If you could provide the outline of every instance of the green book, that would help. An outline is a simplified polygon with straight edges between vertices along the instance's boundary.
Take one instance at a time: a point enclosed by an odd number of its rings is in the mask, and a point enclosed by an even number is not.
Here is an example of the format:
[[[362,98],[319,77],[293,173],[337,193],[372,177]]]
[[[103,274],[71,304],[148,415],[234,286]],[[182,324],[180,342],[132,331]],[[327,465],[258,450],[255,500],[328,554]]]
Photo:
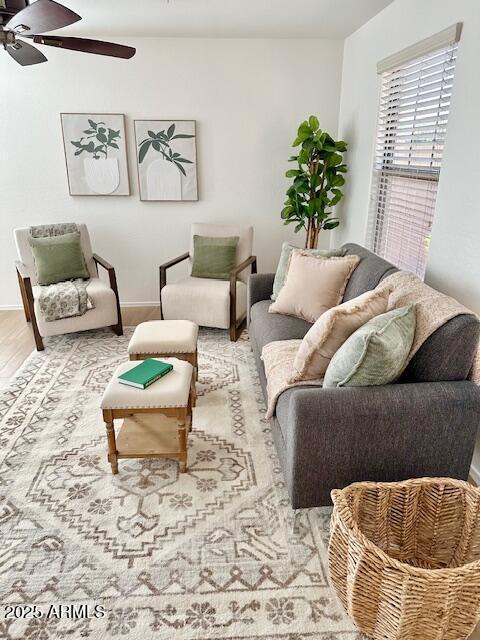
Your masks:
[[[146,359],[128,371],[122,374],[118,377],[118,381],[123,384],[141,389],[145,389],[157,380],[170,372],[173,368],[172,364],[163,362],[155,359]]]

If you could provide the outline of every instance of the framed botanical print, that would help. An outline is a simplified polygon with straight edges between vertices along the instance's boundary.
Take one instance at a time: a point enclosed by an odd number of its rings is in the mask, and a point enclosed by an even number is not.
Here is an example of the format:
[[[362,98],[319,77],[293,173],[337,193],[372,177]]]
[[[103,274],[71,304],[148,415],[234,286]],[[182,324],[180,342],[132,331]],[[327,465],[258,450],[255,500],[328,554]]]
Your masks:
[[[126,140],[124,114],[98,114],[94,113],[82,114],[62,113],[61,118],[68,182],[70,195],[106,195],[110,196],[130,194],[126,146]]]
[[[198,201],[196,134],[196,124],[194,120],[135,120],[135,132],[140,199],[146,201]]]

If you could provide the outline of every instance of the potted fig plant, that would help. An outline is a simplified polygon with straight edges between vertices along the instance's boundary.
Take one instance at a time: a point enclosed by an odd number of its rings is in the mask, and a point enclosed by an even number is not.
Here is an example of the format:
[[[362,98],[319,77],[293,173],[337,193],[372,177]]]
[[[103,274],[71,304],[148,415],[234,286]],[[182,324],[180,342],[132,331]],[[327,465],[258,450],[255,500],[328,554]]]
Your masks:
[[[287,191],[287,197],[281,216],[286,225],[295,223],[295,233],[304,229],[306,233],[305,248],[317,248],[320,229],[329,230],[338,226],[340,222],[338,218],[332,217],[332,209],[343,197],[342,187],[346,183],[343,175],[348,171],[342,155],[347,150],[347,143],[343,141],[335,141],[327,132],[320,130],[318,118],[312,115],[309,119],[301,123],[292,147],[300,147],[298,155],[290,157],[289,161],[297,163],[297,168],[288,170],[286,176],[293,179],[293,183]]]
[[[78,140],[70,142],[76,148],[75,157],[84,153],[88,155],[84,159],[84,171],[87,184],[95,193],[107,195],[114,192],[120,184],[120,173],[117,157],[109,157],[109,149],[119,149],[117,142],[121,137],[119,131],[107,127],[104,122],[95,122],[89,118],[89,128],[83,131],[84,135]]]

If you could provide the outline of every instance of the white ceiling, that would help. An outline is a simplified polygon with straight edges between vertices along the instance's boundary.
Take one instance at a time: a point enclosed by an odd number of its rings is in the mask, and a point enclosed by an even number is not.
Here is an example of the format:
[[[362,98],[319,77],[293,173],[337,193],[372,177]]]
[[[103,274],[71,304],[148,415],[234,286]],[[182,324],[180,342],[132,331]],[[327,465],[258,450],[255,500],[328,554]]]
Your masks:
[[[260,38],[313,38],[344,39],[394,0],[109,0],[58,0],[84,17],[82,21],[62,31],[66,34],[81,36],[134,36]]]

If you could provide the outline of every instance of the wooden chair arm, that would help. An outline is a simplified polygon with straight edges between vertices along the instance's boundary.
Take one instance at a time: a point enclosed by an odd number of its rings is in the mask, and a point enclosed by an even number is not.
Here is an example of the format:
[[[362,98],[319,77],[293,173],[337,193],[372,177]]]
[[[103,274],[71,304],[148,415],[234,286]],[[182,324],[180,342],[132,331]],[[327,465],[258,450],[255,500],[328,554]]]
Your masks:
[[[112,289],[115,295],[117,311],[117,325],[115,325],[114,330],[117,335],[123,335],[123,326],[121,312],[120,301],[117,281],[116,277],[115,268],[107,261],[98,255],[99,254],[93,253],[93,258],[96,264],[101,266],[108,272],[110,288]]]
[[[25,265],[21,262],[19,261],[15,261],[15,265],[18,275],[24,280],[30,280],[30,276],[27,270]]]
[[[256,256],[251,256],[235,267],[230,273],[230,336],[231,340],[237,340],[237,320],[236,316],[237,298],[237,290],[236,283],[238,274],[251,265],[252,273],[257,273],[257,267]]]
[[[160,304],[160,309],[161,307],[161,297],[162,289],[166,286],[167,276],[167,269],[189,258],[189,251],[159,266],[159,282]],[[163,319],[163,312],[161,308],[161,318]]]
[[[101,266],[108,271],[114,270],[114,267],[103,258],[98,255],[99,254],[93,253],[93,258],[96,264]]]
[[[187,252],[167,262],[162,264],[159,268],[162,270],[166,270],[171,267],[181,262],[189,257],[189,252]]]
[[[252,265],[252,273],[256,273],[257,269],[256,256],[251,256],[245,260],[234,268],[230,273],[230,280],[235,279],[236,281],[236,276],[250,265]]]

